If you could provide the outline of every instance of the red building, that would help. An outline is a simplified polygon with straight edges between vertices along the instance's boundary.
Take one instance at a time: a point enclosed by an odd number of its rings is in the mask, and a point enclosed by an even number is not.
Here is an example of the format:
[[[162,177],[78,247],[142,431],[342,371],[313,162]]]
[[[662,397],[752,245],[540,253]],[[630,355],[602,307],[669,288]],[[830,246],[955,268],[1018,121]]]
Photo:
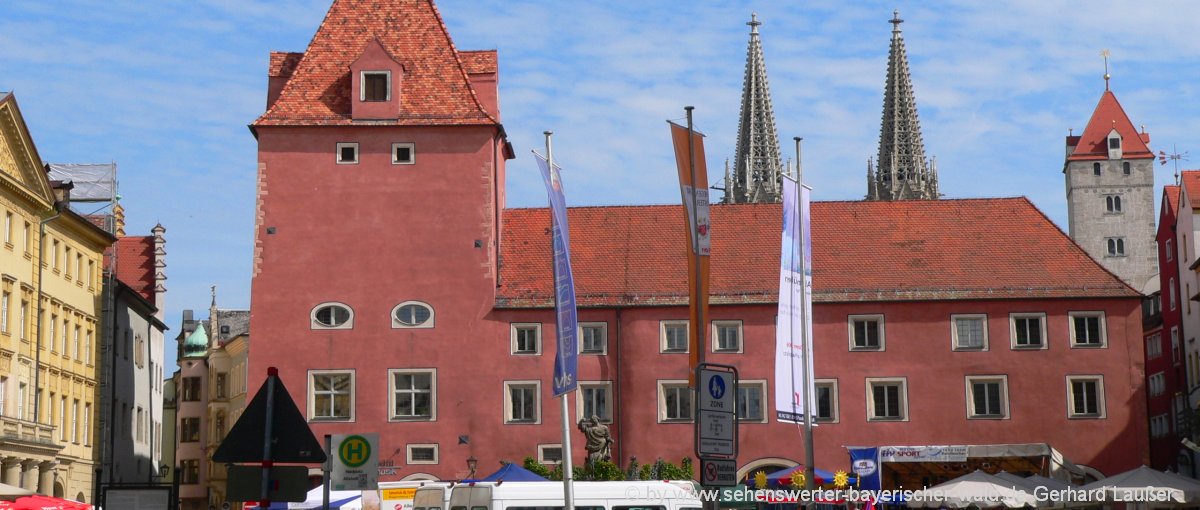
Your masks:
[[[396,478],[465,478],[468,457],[476,457],[483,475],[502,461],[534,457],[553,462],[561,453],[559,412],[550,390],[554,341],[547,210],[504,208],[504,163],[514,155],[499,121],[497,53],[457,51],[437,11],[428,0],[336,0],[305,54],[272,53],[267,112],[252,125],[259,142],[258,197],[251,325],[256,337],[249,364],[252,381],[274,365],[318,433],[379,432],[384,459],[400,468]],[[1140,295],[1096,263],[1024,198],[892,202],[820,202],[813,205],[815,353],[822,418],[815,436],[817,465],[828,469],[848,468],[846,445],[950,445],[1049,444],[1042,462],[1067,459],[1111,475],[1148,461]],[[687,297],[681,208],[677,206],[580,207],[570,210],[572,253],[581,326],[580,389],[574,397],[572,422],[592,414],[609,423],[615,440],[614,461],[677,460],[692,453],[691,395],[687,388]],[[708,360],[740,367],[740,473],[794,465],[804,456],[796,425],[775,423],[771,403],[781,208],[777,203],[713,206],[713,248]],[[985,462],[893,467],[884,483],[909,483],[944,478]],[[1008,459],[1013,470],[1044,471],[1051,467]],[[572,457],[581,462],[580,434]]]
[[[1158,292],[1148,292],[1144,307],[1147,412],[1149,423],[1151,467],[1193,474],[1193,455],[1179,444],[1182,439],[1188,436],[1186,409],[1188,384],[1185,371],[1183,348],[1181,344],[1183,331],[1183,308],[1179,293],[1180,284],[1179,253],[1176,243],[1180,194],[1180,185],[1168,185],[1163,189],[1156,241],[1158,249],[1160,274]],[[1200,172],[1188,171],[1182,176],[1186,181],[1200,183]]]

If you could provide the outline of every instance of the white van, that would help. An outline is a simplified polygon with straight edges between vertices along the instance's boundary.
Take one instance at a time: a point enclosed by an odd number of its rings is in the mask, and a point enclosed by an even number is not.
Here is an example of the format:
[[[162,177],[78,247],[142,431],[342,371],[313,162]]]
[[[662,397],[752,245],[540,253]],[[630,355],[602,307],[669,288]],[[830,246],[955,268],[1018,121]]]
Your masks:
[[[698,498],[695,483],[686,481],[611,481],[607,482],[573,482],[574,506],[575,510],[701,510],[701,502]],[[564,510],[563,482],[476,482],[454,486],[451,493],[448,510]]]
[[[393,482],[382,482],[378,484],[381,506],[381,510],[414,510],[419,507],[428,510],[444,510],[450,494],[449,488],[453,483],[434,481],[397,481]],[[423,491],[425,493],[424,500],[419,500]],[[418,504],[418,500],[425,503]]]

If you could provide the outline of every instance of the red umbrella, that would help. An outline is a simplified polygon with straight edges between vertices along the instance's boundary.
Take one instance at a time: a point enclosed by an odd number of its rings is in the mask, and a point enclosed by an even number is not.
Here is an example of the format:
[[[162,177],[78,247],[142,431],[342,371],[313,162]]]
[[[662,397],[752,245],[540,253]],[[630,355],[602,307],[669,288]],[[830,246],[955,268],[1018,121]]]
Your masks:
[[[92,510],[92,505],[41,495],[34,495],[19,498],[12,502],[5,504],[10,506],[0,506],[0,510],[8,509],[17,510]]]

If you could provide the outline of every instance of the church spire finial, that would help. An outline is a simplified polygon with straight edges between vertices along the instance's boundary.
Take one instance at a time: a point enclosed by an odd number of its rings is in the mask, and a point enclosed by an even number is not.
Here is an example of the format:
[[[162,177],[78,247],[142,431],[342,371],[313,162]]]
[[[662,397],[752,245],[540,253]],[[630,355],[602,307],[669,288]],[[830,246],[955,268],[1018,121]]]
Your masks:
[[[1104,77],[1105,83],[1105,91],[1111,90],[1109,88],[1109,83],[1111,76],[1109,73],[1108,62],[1109,57],[1111,56],[1111,52],[1107,49],[1103,49],[1100,53],[1104,61],[1105,71]]]
[[[895,9],[893,13],[893,19],[888,22],[893,24],[893,33],[897,34],[901,32],[900,25],[905,21],[899,17],[898,9]]]
[[[749,23],[750,30],[735,157],[730,177],[725,186],[724,203],[758,203],[777,202],[781,199],[782,179],[782,158],[779,140],[776,129],[760,35],[757,28],[763,24],[757,18],[756,13],[752,13]]]

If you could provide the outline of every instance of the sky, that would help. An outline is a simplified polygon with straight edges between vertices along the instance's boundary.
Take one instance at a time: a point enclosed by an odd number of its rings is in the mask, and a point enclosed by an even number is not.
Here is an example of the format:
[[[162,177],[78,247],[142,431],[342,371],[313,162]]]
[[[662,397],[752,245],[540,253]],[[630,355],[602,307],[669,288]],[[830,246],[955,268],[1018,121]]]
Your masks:
[[[938,1],[557,2],[522,0],[441,0],[436,3],[459,50],[498,49],[502,120],[519,157],[508,165],[508,206],[545,207],[545,193],[529,151],[544,147],[542,131],[554,131],[554,152],[571,205],[670,204],[681,202],[666,120],[682,121],[685,106],[693,106],[696,129],[706,134],[706,157],[714,185],[733,156],[751,13],[757,13],[777,125],[785,159],[795,159],[792,137],[803,137],[804,177],[817,200],[857,200],[866,192],[866,161],[876,154],[893,8],[900,11],[927,155],[937,157],[940,191],[947,197],[1026,196],[1065,230],[1064,139],[1070,128],[1080,134],[1104,90],[1102,49],[1110,50],[1111,87],[1135,126],[1145,125],[1154,151],[1200,152],[1195,135],[1200,132],[1200,39],[1193,36],[1200,3],[1185,1],[1138,2]],[[269,51],[304,51],[323,18],[331,0],[61,1],[7,0],[0,20],[0,91],[14,91],[43,161],[57,163],[116,162],[128,235],[146,235],[157,222],[167,227],[166,323],[176,331],[184,308],[205,316],[214,284],[220,308],[249,308],[257,143],[246,126],[264,111]],[[1173,182],[1173,166],[1155,166],[1158,187]]]

